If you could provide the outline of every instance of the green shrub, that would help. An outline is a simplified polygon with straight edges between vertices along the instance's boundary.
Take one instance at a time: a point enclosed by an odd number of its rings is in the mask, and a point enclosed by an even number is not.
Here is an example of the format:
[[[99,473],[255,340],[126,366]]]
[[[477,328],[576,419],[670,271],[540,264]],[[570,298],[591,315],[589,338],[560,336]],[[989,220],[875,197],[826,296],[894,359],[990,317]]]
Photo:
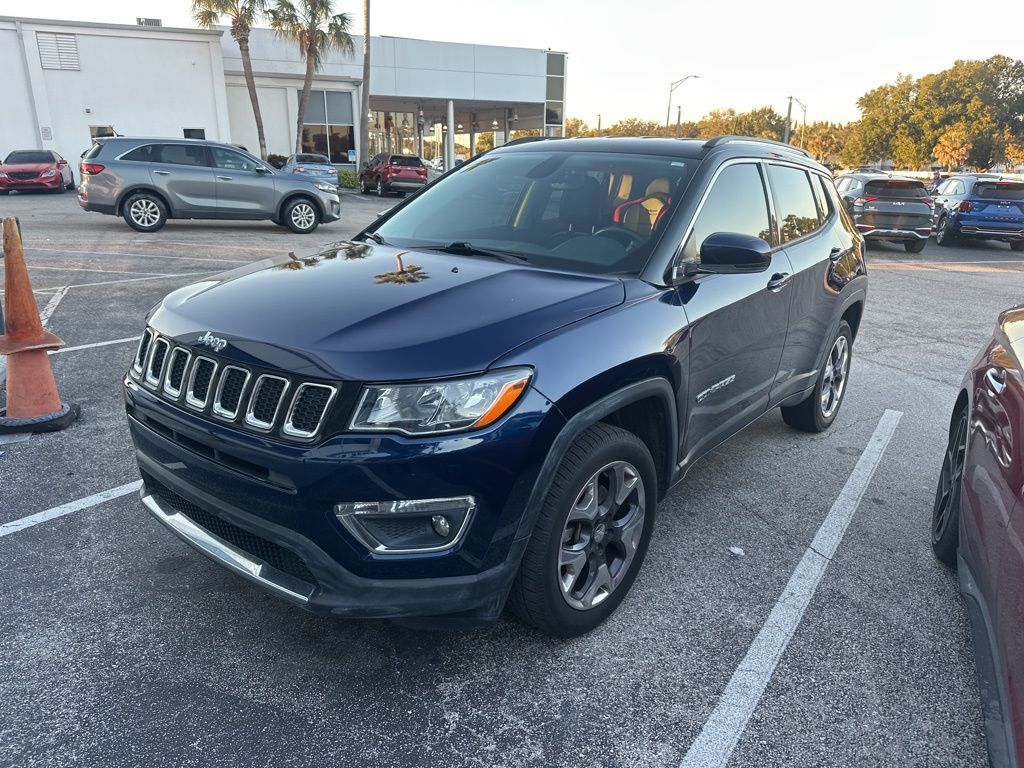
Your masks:
[[[338,170],[338,187],[352,189],[358,188],[360,184],[358,175],[354,171],[344,170]]]

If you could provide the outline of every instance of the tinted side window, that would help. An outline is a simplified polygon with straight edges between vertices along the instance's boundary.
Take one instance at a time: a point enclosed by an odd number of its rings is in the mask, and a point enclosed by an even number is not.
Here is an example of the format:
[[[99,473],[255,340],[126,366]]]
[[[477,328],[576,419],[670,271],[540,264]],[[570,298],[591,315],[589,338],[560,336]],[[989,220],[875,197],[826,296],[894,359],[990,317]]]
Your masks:
[[[153,154],[152,161],[172,164],[196,166],[207,166],[206,147],[201,145],[188,145],[167,144],[163,145],[155,145]]]
[[[683,249],[683,259],[697,260],[701,244],[709,235],[719,232],[741,233],[771,241],[770,228],[766,196],[760,173],[756,164],[745,163],[728,166],[717,177],[695,221],[692,232]]]
[[[154,154],[158,147],[151,145],[146,145],[135,148],[120,158],[123,160],[138,162],[150,162],[154,161]]]
[[[253,159],[245,156],[240,153],[217,147],[211,147],[214,166],[219,169],[255,172],[260,165]]]
[[[823,222],[832,214],[833,210],[831,206],[826,185],[830,183],[826,178],[815,174],[811,176],[812,182],[812,187],[817,205],[819,215],[819,219]]]
[[[838,191],[842,192],[846,190],[850,185],[851,181],[848,177],[844,177],[839,180],[836,185]]]
[[[782,244],[794,240],[811,233],[819,227],[818,211],[807,173],[800,169],[787,166],[769,165],[768,172]]]

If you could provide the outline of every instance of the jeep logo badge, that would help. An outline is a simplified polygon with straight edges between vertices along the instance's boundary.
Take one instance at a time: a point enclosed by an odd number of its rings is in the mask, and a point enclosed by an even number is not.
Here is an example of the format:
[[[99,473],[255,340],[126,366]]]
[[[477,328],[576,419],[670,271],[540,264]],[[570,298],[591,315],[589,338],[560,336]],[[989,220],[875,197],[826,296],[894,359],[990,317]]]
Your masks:
[[[210,331],[207,331],[197,339],[197,343],[199,343],[207,346],[218,352],[222,351],[227,346],[227,342],[225,339],[212,335]]]

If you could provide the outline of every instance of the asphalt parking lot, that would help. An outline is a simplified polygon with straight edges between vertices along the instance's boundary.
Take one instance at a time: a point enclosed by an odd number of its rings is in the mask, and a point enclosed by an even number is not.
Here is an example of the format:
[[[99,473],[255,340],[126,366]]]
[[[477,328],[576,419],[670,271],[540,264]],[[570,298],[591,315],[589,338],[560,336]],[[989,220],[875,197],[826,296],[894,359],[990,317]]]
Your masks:
[[[932,500],[950,412],[962,374],[988,336],[999,311],[1022,300],[1024,260],[1003,244],[970,244],[945,250],[932,243],[917,256],[883,244],[869,250],[871,283],[845,404],[833,429],[815,437],[793,432],[774,411],[698,464],[661,507],[649,556],[632,591],[612,619],[590,635],[570,642],[546,639],[510,619],[471,633],[426,632],[377,621],[339,621],[308,614],[258,590],[185,546],[149,517],[127,485],[138,481],[119,392],[146,311],[171,289],[240,264],[352,235],[383,207],[378,199],[345,195],[342,220],[303,238],[269,223],[171,222],[156,235],[138,234],[116,218],[84,213],[71,194],[0,197],[0,216],[19,215],[37,301],[68,348],[51,357],[63,398],[82,405],[82,419],[67,431],[0,446],[0,766],[646,766],[715,766],[714,753],[690,750],[707,723],[732,706],[726,692],[743,683],[752,643],[764,633],[789,581],[871,442],[881,421],[895,427],[844,533],[733,750],[729,766],[985,766],[987,761],[968,625],[954,575],[933,559],[927,542]],[[121,494],[33,526],[2,526],[111,489]]]

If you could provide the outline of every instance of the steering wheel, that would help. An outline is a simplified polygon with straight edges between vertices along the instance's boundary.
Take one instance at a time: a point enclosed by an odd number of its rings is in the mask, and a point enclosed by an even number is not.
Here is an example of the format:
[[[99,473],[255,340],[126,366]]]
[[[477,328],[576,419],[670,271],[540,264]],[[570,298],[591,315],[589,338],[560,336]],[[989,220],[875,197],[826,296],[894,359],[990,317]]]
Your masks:
[[[607,236],[619,242],[625,247],[638,246],[646,243],[647,238],[624,226],[615,224],[600,229],[593,233],[596,236]]]

